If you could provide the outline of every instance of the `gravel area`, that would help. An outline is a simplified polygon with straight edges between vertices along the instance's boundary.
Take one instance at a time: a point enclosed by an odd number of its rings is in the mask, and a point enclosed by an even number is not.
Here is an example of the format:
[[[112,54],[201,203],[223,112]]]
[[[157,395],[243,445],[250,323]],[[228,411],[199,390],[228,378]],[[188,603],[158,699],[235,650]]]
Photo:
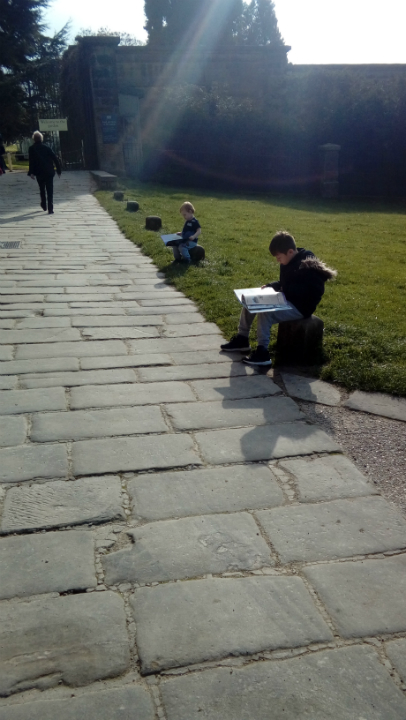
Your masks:
[[[375,483],[383,495],[406,515],[406,423],[343,408],[325,406],[302,401],[298,401],[299,406],[309,419],[318,424],[339,443],[346,453],[369,479]]]

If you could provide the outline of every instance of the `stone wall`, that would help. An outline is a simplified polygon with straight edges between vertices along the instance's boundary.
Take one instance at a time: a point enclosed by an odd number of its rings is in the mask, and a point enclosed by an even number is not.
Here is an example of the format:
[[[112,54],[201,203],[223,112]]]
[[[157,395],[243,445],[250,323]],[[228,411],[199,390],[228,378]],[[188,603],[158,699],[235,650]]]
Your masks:
[[[85,94],[91,106],[87,113],[87,139],[84,150],[86,166],[90,169],[100,169],[120,175],[136,175],[142,163],[142,140],[158,107],[161,95],[170,84],[175,87],[184,84],[200,85],[210,89],[215,86],[226,86],[231,95],[238,97],[267,98],[270,78],[283,73],[287,67],[287,53],[290,48],[283,46],[276,48],[247,47],[234,52],[214,53],[198,49],[186,59],[176,51],[151,49],[147,46],[118,47],[119,37],[84,37],[79,40],[78,45],[68,50],[68,55],[77,52],[80,70],[77,81],[82,88],[86,85],[89,89]],[[91,144],[90,131],[94,134],[96,153],[87,151]]]
[[[397,97],[396,83],[406,86],[406,65],[292,65],[287,62],[288,47],[247,47],[220,53],[197,48],[186,55],[178,49],[160,48],[146,46],[118,47],[119,37],[82,37],[77,45],[70,47],[64,57],[65,74],[70,82],[65,84],[66,108],[72,142],[83,148],[86,169],[102,169],[120,176],[138,176],[142,169],[150,179],[164,182],[189,181],[213,184],[217,176],[219,182],[230,183],[230,177],[238,180],[239,185],[293,192],[320,193],[325,196],[350,195],[402,195],[406,189],[406,172],[399,158],[406,149],[402,132],[393,122],[389,104],[380,116],[378,102],[374,108],[377,119],[372,132],[369,112],[368,118],[358,111],[358,125],[340,126],[340,120],[350,109],[358,106],[357,82],[367,98],[369,88],[391,88],[388,97]],[[189,146],[184,147],[182,131],[174,138],[178,117],[165,111],[170,103],[170,90],[184,85],[195,85],[240,100],[250,99],[254,108],[272,123],[275,112],[273,104],[277,92],[275,127],[281,130],[267,137],[260,148],[231,134],[218,146],[211,144],[212,126],[205,125],[206,142],[202,142],[202,132],[197,130]],[[339,157],[337,147],[326,155],[326,148],[332,144],[342,147]],[[399,151],[391,146],[392,139],[399,136]],[[343,86],[352,88],[352,99],[342,91]],[[291,117],[303,110],[296,126]],[[193,167],[201,168],[199,178],[194,172]],[[163,140],[166,131],[169,141]]]

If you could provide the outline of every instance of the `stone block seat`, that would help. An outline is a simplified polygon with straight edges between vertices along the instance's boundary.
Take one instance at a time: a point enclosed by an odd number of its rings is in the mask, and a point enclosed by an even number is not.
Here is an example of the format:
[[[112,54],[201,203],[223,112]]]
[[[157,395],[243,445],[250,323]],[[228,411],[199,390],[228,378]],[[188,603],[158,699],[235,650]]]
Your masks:
[[[292,363],[296,365],[303,365],[315,363],[320,359],[320,353],[322,346],[324,328],[324,324],[322,320],[313,314],[310,318],[288,322],[280,323],[278,327],[277,344],[277,355],[279,361]]]
[[[198,262],[205,259],[205,251],[202,245],[197,245],[193,248],[190,248],[190,256],[193,261],[194,262]]]
[[[89,172],[96,182],[99,189],[115,189],[117,184],[117,176],[102,170],[94,170]]]

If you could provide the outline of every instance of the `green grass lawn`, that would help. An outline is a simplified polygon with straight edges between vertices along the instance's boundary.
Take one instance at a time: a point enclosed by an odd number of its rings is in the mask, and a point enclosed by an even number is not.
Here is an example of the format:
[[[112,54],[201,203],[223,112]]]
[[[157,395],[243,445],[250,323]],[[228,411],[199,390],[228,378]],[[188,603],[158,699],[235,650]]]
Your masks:
[[[233,288],[257,286],[279,278],[279,267],[268,251],[270,239],[277,230],[285,228],[295,236],[298,246],[311,250],[339,273],[337,280],[327,283],[324,297],[316,312],[325,322],[324,355],[319,366],[311,369],[323,379],[339,383],[347,388],[406,395],[406,214],[404,206],[374,202],[324,201],[314,199],[272,198],[262,195],[214,194],[204,191],[180,190],[128,181],[121,186],[126,198],[139,200],[140,210],[136,213],[126,212],[126,203],[114,201],[112,192],[98,191],[96,195],[127,237],[143,249],[166,274],[169,282],[195,301],[208,321],[216,322],[227,338],[236,332],[240,306],[233,293]],[[161,216],[165,233],[180,231],[183,223],[178,209],[184,200],[190,200],[196,208],[196,215],[202,226],[201,243],[206,249],[206,260],[198,266],[171,268],[172,252],[164,247],[159,235],[145,230],[145,217],[150,214]],[[275,330],[270,348],[274,353],[276,336]],[[255,330],[252,339],[255,345]]]
[[[28,160],[18,160],[18,161],[14,158],[13,157],[12,162],[13,169],[18,170],[27,170],[28,173],[29,164]]]

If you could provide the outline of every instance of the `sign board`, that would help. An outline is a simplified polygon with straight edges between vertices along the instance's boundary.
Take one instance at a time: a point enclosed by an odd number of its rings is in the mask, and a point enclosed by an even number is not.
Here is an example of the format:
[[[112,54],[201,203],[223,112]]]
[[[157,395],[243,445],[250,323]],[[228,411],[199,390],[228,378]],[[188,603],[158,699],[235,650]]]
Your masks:
[[[51,118],[47,119],[39,119],[39,127],[40,131],[49,132],[53,132],[66,131],[68,130],[67,123],[67,118]]]
[[[118,117],[115,113],[111,115],[101,115],[101,124],[103,144],[113,144],[118,142]]]

